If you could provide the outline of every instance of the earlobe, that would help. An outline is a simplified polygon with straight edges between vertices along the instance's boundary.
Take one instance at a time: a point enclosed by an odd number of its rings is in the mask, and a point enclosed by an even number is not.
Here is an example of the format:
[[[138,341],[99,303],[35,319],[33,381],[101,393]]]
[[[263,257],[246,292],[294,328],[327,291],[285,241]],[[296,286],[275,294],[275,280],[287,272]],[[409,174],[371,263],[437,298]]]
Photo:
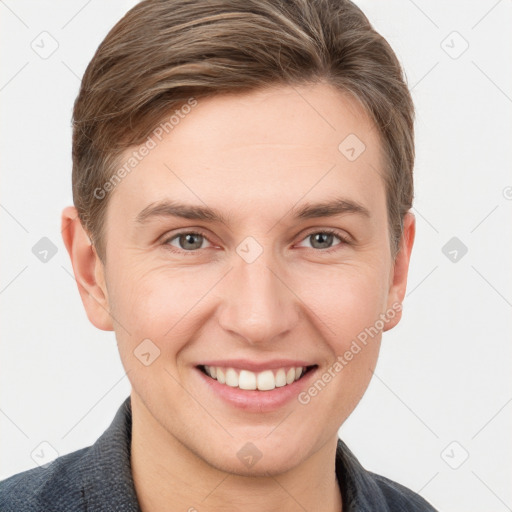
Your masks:
[[[409,212],[404,215],[402,237],[401,237],[399,250],[396,256],[393,264],[392,275],[388,296],[388,309],[390,308],[398,313],[386,324],[384,331],[391,329],[400,321],[402,310],[401,305],[404,299],[406,290],[409,266],[411,254],[415,236],[415,218],[412,212]]]
[[[71,206],[64,209],[61,216],[61,230],[64,243],[69,254],[80,295],[88,317],[92,324],[102,330],[113,330],[113,324],[108,301],[108,296],[104,276],[104,267],[78,217],[76,208]]]

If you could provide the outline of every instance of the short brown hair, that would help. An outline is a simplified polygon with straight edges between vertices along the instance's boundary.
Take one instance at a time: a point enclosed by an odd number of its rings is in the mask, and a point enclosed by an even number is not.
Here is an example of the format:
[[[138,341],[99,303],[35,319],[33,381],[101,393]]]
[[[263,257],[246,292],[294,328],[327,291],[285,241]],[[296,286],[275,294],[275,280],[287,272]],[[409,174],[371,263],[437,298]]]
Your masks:
[[[378,129],[386,158],[386,195],[392,252],[396,254],[402,232],[403,216],[412,207],[414,151],[414,106],[397,58],[387,41],[375,31],[362,11],[349,0],[144,0],[131,9],[111,30],[98,48],[83,77],[73,113],[73,199],[81,222],[91,238],[100,258],[105,259],[104,221],[108,198],[99,200],[97,191],[114,175],[121,153],[131,146],[143,143],[166,114],[182,106],[190,99],[237,92],[248,92],[268,86],[311,84],[322,81],[350,94],[360,102]]]

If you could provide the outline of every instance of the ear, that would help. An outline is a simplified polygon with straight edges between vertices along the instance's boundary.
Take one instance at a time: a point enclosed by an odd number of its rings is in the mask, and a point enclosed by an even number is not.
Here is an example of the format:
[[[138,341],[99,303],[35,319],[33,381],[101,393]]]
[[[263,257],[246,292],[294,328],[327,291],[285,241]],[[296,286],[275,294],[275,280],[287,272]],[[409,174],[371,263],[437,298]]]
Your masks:
[[[402,303],[405,296],[409,266],[410,258],[415,236],[415,218],[411,211],[405,214],[403,224],[403,230],[400,242],[399,250],[394,261],[391,273],[390,286],[388,296],[388,308],[396,312],[395,316],[387,322],[384,331],[386,331],[397,325],[401,318],[402,310]]]
[[[78,217],[76,208],[71,206],[64,209],[61,216],[61,231],[64,243],[69,254],[80,295],[90,322],[99,329],[108,331],[113,329],[112,317],[109,312],[110,309],[105,281],[104,267]]]

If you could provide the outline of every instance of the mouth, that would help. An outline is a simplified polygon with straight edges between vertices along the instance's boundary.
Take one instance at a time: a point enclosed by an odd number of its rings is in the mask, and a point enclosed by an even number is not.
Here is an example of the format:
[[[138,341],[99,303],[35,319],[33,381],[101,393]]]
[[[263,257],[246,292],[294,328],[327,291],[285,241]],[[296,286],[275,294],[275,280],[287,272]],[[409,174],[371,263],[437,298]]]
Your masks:
[[[230,367],[199,365],[196,367],[204,374],[211,379],[225,386],[242,390],[263,391],[271,391],[277,388],[284,388],[302,379],[309,373],[314,370],[319,366],[317,364],[308,366],[290,366],[265,370],[258,372],[253,372],[249,370]]]

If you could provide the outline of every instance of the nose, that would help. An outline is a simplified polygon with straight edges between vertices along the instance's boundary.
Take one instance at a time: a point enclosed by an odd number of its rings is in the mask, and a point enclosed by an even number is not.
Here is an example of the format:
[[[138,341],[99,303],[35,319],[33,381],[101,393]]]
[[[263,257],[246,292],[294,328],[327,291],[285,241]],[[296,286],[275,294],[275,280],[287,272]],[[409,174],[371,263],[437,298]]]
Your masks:
[[[299,301],[293,291],[287,286],[286,272],[281,269],[272,258],[266,256],[265,250],[255,262],[248,263],[241,258],[235,260],[234,267],[223,284],[222,296],[223,300],[219,314],[219,324],[225,331],[243,338],[249,343],[262,345],[270,342],[292,330],[300,319]]]

